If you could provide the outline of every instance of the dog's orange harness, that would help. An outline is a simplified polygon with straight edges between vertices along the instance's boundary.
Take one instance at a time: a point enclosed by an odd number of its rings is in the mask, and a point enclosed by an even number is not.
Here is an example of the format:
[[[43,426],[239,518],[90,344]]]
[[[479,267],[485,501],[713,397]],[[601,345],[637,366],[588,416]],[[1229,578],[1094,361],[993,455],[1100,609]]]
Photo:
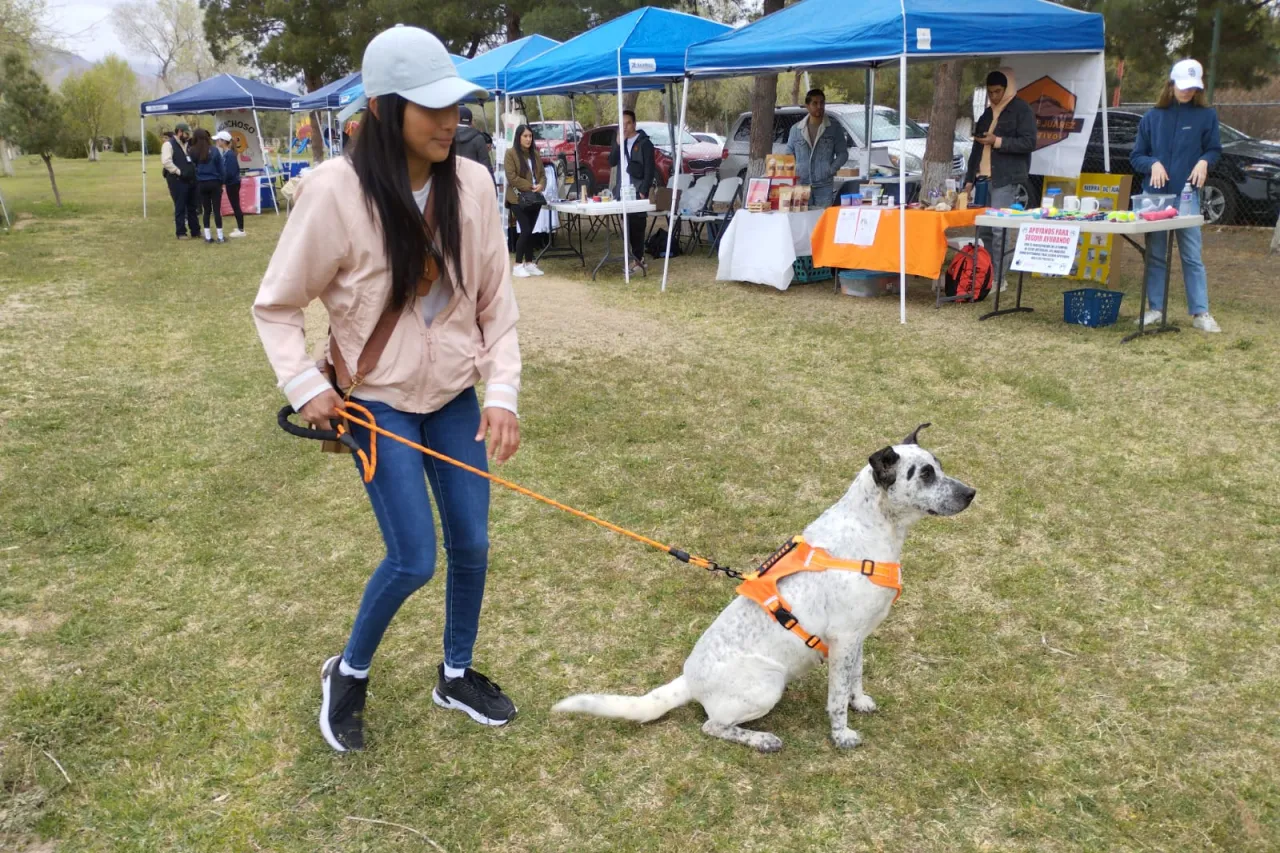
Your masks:
[[[808,545],[801,536],[796,536],[771,556],[755,571],[746,575],[737,593],[753,600],[775,617],[780,625],[800,637],[805,645],[822,653],[824,657],[828,654],[828,646],[816,635],[811,634],[800,626],[789,605],[779,592],[778,582],[785,577],[802,572],[815,572],[837,569],[857,572],[873,583],[896,591],[894,602],[900,596],[902,587],[900,564],[861,560],[838,560],[824,550]]]

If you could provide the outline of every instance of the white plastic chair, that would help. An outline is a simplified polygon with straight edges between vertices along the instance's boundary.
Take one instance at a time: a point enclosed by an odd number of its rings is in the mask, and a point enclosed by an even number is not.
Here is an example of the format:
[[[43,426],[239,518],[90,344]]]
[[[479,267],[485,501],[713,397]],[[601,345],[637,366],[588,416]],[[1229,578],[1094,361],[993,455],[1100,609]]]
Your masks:
[[[742,182],[741,177],[733,177],[721,181],[715,186],[715,190],[708,204],[694,215],[685,217],[685,221],[689,222],[694,229],[690,249],[700,244],[703,229],[709,227],[717,238],[723,229],[717,226],[725,226],[731,216]],[[715,206],[723,206],[725,210],[715,210]]]

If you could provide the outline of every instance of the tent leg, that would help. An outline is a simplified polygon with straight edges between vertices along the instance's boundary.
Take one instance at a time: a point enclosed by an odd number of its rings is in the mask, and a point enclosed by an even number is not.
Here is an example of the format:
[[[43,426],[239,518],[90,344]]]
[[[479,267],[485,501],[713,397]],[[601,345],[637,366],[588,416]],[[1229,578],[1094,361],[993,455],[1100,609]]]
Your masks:
[[[1108,105],[1106,87],[1105,54],[1099,54],[1098,62],[1102,93],[1100,97],[1100,106],[1102,117],[1102,127],[1104,162],[1104,171],[1109,174],[1111,170],[1109,138]]]
[[[289,135],[287,142],[288,161],[291,165],[293,161],[293,151],[292,151],[294,136],[294,122],[293,124],[294,113],[290,110],[289,117]]]
[[[574,143],[573,150],[573,167],[574,171],[573,175],[575,188],[577,193],[577,200],[582,201],[585,197],[585,191],[581,182],[580,165],[578,151],[582,140],[580,138]],[[569,103],[571,115],[571,123],[573,128],[577,127],[574,94],[569,94]]]
[[[266,154],[264,141],[262,135],[258,115],[256,109],[253,112],[260,149],[262,150],[264,162],[264,168],[267,177],[274,209],[277,216],[280,215],[277,198],[272,180],[270,164]]]
[[[861,173],[864,181],[870,178],[871,172],[871,153],[872,143],[875,82],[875,69],[869,66],[866,71],[866,78],[864,114],[864,146],[861,167]]]
[[[679,182],[678,177],[682,172],[682,135],[674,137],[676,141],[675,154],[675,174],[677,178],[674,184],[668,216],[667,238],[660,292],[665,292],[668,276],[671,252],[679,192]],[[689,80],[687,76],[683,81],[680,112],[679,117],[679,127],[684,128],[686,120]]]
[[[143,218],[147,219],[147,192],[146,181],[147,177],[146,170],[145,126],[145,118],[140,118],[140,134],[141,156],[142,181],[143,195]]]
[[[899,165],[899,264],[900,286],[900,323],[906,324],[906,274],[905,270],[906,254],[906,194],[905,155]],[[899,116],[900,120],[899,135],[900,151],[905,154],[905,125],[907,106],[907,58],[905,50],[900,57],[899,72]]]
[[[540,122],[545,122],[545,118],[543,112],[543,108],[541,98],[539,94],[536,99],[539,115]]]
[[[624,281],[630,284],[631,249],[629,239],[626,199],[623,189],[629,184],[628,161],[623,129],[624,120],[623,109],[623,89],[621,65],[621,47],[617,51],[618,61],[617,93],[618,129],[616,136],[619,149],[619,161],[618,184],[622,215],[623,259]]]

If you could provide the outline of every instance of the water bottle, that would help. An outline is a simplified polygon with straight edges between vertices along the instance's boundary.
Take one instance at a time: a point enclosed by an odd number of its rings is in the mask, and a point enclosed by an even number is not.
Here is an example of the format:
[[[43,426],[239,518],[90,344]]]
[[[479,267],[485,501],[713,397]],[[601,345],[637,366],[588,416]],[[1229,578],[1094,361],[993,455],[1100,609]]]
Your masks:
[[[1178,216],[1194,216],[1198,214],[1196,207],[1195,192],[1191,185],[1188,181],[1184,186],[1181,193],[1178,211]]]

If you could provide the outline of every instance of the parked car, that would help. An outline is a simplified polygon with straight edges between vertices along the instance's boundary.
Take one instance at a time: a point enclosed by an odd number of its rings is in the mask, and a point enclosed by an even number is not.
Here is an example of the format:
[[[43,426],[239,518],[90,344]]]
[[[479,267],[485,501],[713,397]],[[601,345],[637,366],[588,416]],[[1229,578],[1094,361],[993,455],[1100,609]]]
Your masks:
[[[578,147],[580,180],[587,194],[593,194],[602,188],[610,186],[610,169],[608,158],[617,136],[617,125],[607,125],[588,130]],[[697,176],[715,172],[721,164],[721,149],[711,144],[699,141],[686,131],[681,140],[683,164],[682,171]],[[665,185],[671,175],[674,156],[668,124],[642,121],[637,124],[638,129],[644,131],[654,145],[656,165],[660,184]]]
[[[691,134],[700,141],[710,143],[716,145],[719,149],[723,150],[725,141],[724,137],[717,134],[707,132],[691,131]]]
[[[1280,212],[1280,148],[1253,138],[1227,125],[1219,125],[1223,153],[1218,163],[1211,168],[1202,195],[1202,212],[1207,222],[1213,224],[1251,224],[1274,225]],[[1112,174],[1133,173],[1130,157],[1136,140],[1141,114],[1122,110],[1108,110],[1108,125]],[[1095,121],[1083,164],[1084,172],[1104,172],[1101,114]],[[1142,176],[1135,176],[1134,192],[1140,192]],[[1035,189],[1038,199],[1039,185]]]
[[[896,173],[901,166],[908,175],[917,175],[922,172],[927,133],[917,122],[907,119],[905,148],[899,141],[899,115],[896,109],[876,105],[873,110],[871,157],[872,166]],[[720,171],[721,178],[740,176],[746,178],[752,119],[751,112],[743,112],[735,121],[725,148]],[[827,115],[839,123],[845,132],[846,144],[850,150],[850,161],[857,163],[857,150],[864,148],[866,111],[863,105],[827,104]],[[774,110],[773,153],[784,153],[790,129],[808,114],[803,107],[781,107]],[[953,171],[960,177],[966,168],[971,142],[956,141],[953,151]]]
[[[541,121],[529,123],[530,128],[534,134],[535,146],[544,161],[557,161],[557,168],[563,174],[562,164],[567,158],[571,159],[574,144],[581,139],[582,129],[580,123],[568,121]]]

